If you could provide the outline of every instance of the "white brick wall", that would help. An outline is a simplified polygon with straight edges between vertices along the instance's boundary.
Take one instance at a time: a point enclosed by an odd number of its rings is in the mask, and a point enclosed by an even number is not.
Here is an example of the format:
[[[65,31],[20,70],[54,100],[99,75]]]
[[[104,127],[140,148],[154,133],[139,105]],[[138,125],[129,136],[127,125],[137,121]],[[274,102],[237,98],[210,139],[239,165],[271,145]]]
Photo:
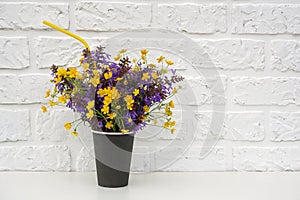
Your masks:
[[[187,3],[185,4],[159,4],[158,7],[157,13],[154,13],[155,21],[159,27],[174,30],[182,31],[190,33],[204,33],[225,32],[227,28],[226,23],[227,25],[226,14],[227,12],[226,5],[222,4],[213,4],[209,5],[205,4],[197,4]]]
[[[25,29],[48,29],[42,23],[43,20],[55,21],[57,25],[58,25],[64,28],[69,28],[69,17],[68,4],[62,3],[40,3],[18,2],[12,2],[14,3],[6,2],[0,3],[1,12],[0,16],[1,20],[0,21],[0,29],[8,29],[12,30]]]
[[[118,0],[114,1],[62,1],[38,0],[31,2],[23,0],[11,2],[3,0],[0,4],[0,170],[55,171],[95,171],[92,136],[88,128],[79,127],[80,138],[72,137],[63,127],[64,122],[74,118],[74,114],[62,107],[45,114],[40,111],[40,105],[45,102],[44,93],[49,86],[49,67],[53,64],[77,66],[82,46],[78,41],[51,30],[42,24],[42,20],[46,19],[85,38],[92,47],[109,42],[108,49],[125,48],[135,51],[137,47],[149,47],[156,57],[163,53],[176,62],[178,71],[187,76],[176,113],[180,115],[180,108],[188,114],[177,122],[181,130],[171,136],[168,131],[162,131],[158,128],[150,127],[138,134],[135,143],[132,170],[142,172],[155,170],[167,161],[173,162],[172,155],[188,150],[176,161],[159,171],[300,171],[300,34],[300,2],[293,0],[265,1],[261,0],[177,1],[167,0],[162,3],[155,1]],[[178,39],[157,36],[148,30],[148,35],[132,38],[123,38],[118,35],[126,32],[146,28],[161,28],[177,33]],[[204,145],[217,145],[204,159],[201,153]],[[189,150],[179,146],[192,138],[196,139]],[[200,47],[201,52],[189,45],[185,37],[189,38]],[[223,115],[220,109],[223,105],[226,109],[224,122],[215,120]],[[202,76],[191,69],[191,63],[202,72]],[[218,143],[204,143],[208,139],[219,139]],[[225,96],[220,93],[220,84],[224,86]],[[161,154],[160,148],[167,149],[168,154]],[[191,90],[195,96],[194,100],[190,98]],[[217,125],[221,126],[223,130],[215,130]]]
[[[299,16],[300,10],[300,6],[296,4],[240,4],[236,5],[233,5],[233,13],[232,17],[233,33],[241,34],[243,33],[266,34],[276,34],[280,33],[299,34],[300,32]]]
[[[1,61],[0,68],[3,69],[7,68],[8,69],[21,69],[29,67],[29,50],[28,39],[25,37],[0,37],[1,53]]]

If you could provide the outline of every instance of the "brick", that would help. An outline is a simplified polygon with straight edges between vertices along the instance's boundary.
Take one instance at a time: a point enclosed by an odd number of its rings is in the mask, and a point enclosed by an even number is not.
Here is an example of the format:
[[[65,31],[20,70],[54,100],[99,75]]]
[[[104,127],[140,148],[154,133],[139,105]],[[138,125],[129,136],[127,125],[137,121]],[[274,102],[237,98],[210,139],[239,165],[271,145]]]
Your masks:
[[[144,147],[140,146],[136,147],[136,145],[133,150],[131,165],[131,171],[138,172],[149,172],[151,169],[151,164],[150,157],[151,153],[149,149],[149,147]]]
[[[300,55],[299,57],[300,51],[300,44],[298,41],[294,40],[273,40],[271,43],[271,65],[272,69],[275,69],[283,72],[287,71],[291,71],[300,72]]]
[[[11,146],[0,147],[0,171],[12,171],[16,170],[27,171],[70,171],[71,165],[71,159],[69,149],[67,146],[52,145],[48,146],[21,146],[17,147]]]
[[[145,28],[150,25],[151,17],[151,5],[147,3],[120,3],[98,2],[84,1],[76,4],[76,14],[75,12],[76,28],[78,30],[106,31],[117,31],[134,29],[141,28]]]
[[[225,155],[224,148],[220,147],[217,147],[213,148],[211,152],[206,157],[202,158],[200,154],[202,147],[198,146],[194,146],[189,149],[184,154],[179,157],[176,158],[172,157],[172,151],[170,151],[170,155],[168,158],[166,157],[161,156],[159,151],[156,154],[156,162],[158,166],[162,166],[162,163],[168,163],[165,168],[160,169],[159,171],[168,171],[166,172],[175,171],[190,171],[188,172],[197,171],[224,171],[226,167],[225,160]],[[171,158],[172,158],[169,162],[165,161]]]
[[[264,112],[260,112],[255,111],[251,112],[232,112],[226,113],[225,123],[224,130],[224,138],[227,139],[237,141],[260,141],[264,140],[265,134],[265,117]]]
[[[0,46],[1,50],[0,61],[0,69],[23,69],[29,67],[30,63],[29,62],[29,48],[28,39],[25,37],[0,37]]]
[[[35,51],[36,61],[38,68],[50,68],[53,64],[63,66],[79,66],[79,60],[81,57],[84,46],[78,41],[71,38],[61,37],[38,37],[35,41],[35,47],[36,45]],[[93,50],[97,46],[101,45],[102,40],[94,38],[84,38]]]
[[[241,77],[235,77],[237,78],[232,78],[230,83],[232,91],[234,103],[242,105],[261,105],[269,104],[269,100],[270,100],[269,96],[270,84],[270,78],[263,78]]]
[[[238,147],[233,149],[233,166],[234,170],[239,171],[295,171],[300,170],[300,148],[296,147]]]
[[[272,83],[271,90],[268,90],[271,92],[270,97],[270,101],[272,105],[287,105],[291,104],[300,105],[300,78],[298,77],[283,77],[281,78],[274,78],[272,79]]]
[[[180,103],[184,105],[201,105],[205,104],[216,105],[221,105],[225,104],[227,100],[225,94],[225,93],[227,86],[227,77],[223,76],[219,77],[196,77],[198,78],[190,77],[186,77],[186,78],[182,84],[183,88],[177,95],[180,100]]]
[[[236,77],[232,78],[229,84],[230,86],[230,91],[233,95],[233,99],[234,103],[241,105],[286,105],[291,104],[300,105],[300,98],[299,91],[300,79],[296,77],[264,77],[260,78],[248,77]]]
[[[40,109],[37,113],[35,121],[36,126],[35,139],[39,140],[56,141],[64,141],[73,136],[70,134],[71,130],[70,131],[66,131],[64,127],[64,123],[74,121],[73,111],[69,110],[58,109],[54,110],[50,110],[44,114]]]
[[[217,141],[220,139],[235,141],[262,141],[265,136],[265,116],[263,112],[256,111],[248,112],[249,111],[241,112],[225,112],[227,113],[208,111],[196,112],[195,115],[196,123],[198,127],[196,136],[196,140],[204,141],[208,139]],[[214,116],[214,121],[211,120]]]
[[[19,75],[7,74],[2,74],[0,77],[1,82],[0,83],[0,104],[18,104],[37,103],[44,102],[44,98],[45,92],[50,86],[50,75],[36,74]]]
[[[300,6],[296,4],[237,4],[233,5],[232,18],[233,33],[244,34],[242,33],[265,34],[276,34],[281,33],[296,34],[300,34],[300,27],[299,20]]]
[[[46,25],[42,24],[43,20],[47,20],[67,30],[69,26],[69,17],[68,4],[64,3],[40,3],[18,2],[14,2],[6,3],[0,3],[0,29],[14,29],[12,30],[20,29],[24,30],[33,29],[49,29]]]
[[[0,112],[0,142],[4,142],[8,141],[12,142],[17,141],[23,141],[28,140],[29,137],[31,132],[30,129],[30,120],[29,111],[27,110],[7,110],[1,109]]]
[[[264,50],[265,42],[258,40],[236,39],[223,39],[221,40],[200,40],[199,44],[208,54],[210,58],[213,63],[218,69],[229,70],[241,70],[246,69],[263,70],[265,66],[265,57]]]
[[[85,172],[89,172],[94,171],[96,170],[96,166],[94,154],[94,150],[92,149],[87,150],[86,148],[82,147],[79,153],[79,155],[76,160],[76,171]],[[91,154],[93,155],[90,155]]]
[[[222,131],[224,126],[225,116],[225,112],[203,111],[196,112],[194,112],[194,116],[192,128],[195,133],[195,140],[208,141],[218,141],[218,140],[223,138],[223,133]],[[215,120],[213,122],[212,118],[213,119]]]
[[[300,139],[300,112],[271,112],[270,124],[271,134],[271,140],[274,141],[278,142],[283,141],[299,141]]]
[[[226,29],[227,24],[226,19],[227,11],[227,7],[222,4],[212,4],[208,5],[194,4],[191,3],[187,4],[159,4],[157,12],[154,17],[155,21],[160,28],[167,29],[175,31],[181,31],[191,33],[205,33],[226,32],[227,28]]]

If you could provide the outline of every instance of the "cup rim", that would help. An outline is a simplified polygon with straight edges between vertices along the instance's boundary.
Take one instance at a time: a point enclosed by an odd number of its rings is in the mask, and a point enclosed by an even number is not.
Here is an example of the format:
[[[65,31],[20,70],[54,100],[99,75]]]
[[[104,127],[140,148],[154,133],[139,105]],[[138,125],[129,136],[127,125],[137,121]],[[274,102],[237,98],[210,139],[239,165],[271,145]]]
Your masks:
[[[102,135],[133,135],[136,133],[134,132],[128,132],[124,133],[120,132],[107,132],[99,131],[91,129],[92,133]]]

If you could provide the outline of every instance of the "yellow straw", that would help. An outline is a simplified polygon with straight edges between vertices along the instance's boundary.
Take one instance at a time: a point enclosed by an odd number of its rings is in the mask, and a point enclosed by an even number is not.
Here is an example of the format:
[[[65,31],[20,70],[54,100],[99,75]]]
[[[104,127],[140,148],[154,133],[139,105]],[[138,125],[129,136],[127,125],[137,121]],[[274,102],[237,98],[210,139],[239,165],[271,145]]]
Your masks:
[[[76,39],[82,43],[89,51],[90,49],[90,48],[86,41],[80,37],[76,35],[75,34],[63,29],[63,28],[60,27],[45,20],[44,19],[43,24],[44,24],[63,33],[68,35]]]

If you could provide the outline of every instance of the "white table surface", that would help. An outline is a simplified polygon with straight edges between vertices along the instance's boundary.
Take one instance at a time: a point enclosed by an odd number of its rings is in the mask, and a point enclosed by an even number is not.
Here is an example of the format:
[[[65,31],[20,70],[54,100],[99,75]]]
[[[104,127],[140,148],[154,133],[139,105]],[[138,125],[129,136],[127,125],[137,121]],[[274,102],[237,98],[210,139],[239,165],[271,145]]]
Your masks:
[[[153,200],[160,199],[165,200],[170,199],[174,200],[181,199],[186,199],[209,200],[213,199],[220,200],[233,200],[237,199],[242,200],[300,200],[300,173],[242,173],[226,172],[176,173],[160,173],[162,172],[139,174],[131,174],[129,186],[121,188],[102,188],[96,185],[96,173],[74,173],[76,172],[64,173],[26,172],[0,172],[0,200],[100,200]]]

